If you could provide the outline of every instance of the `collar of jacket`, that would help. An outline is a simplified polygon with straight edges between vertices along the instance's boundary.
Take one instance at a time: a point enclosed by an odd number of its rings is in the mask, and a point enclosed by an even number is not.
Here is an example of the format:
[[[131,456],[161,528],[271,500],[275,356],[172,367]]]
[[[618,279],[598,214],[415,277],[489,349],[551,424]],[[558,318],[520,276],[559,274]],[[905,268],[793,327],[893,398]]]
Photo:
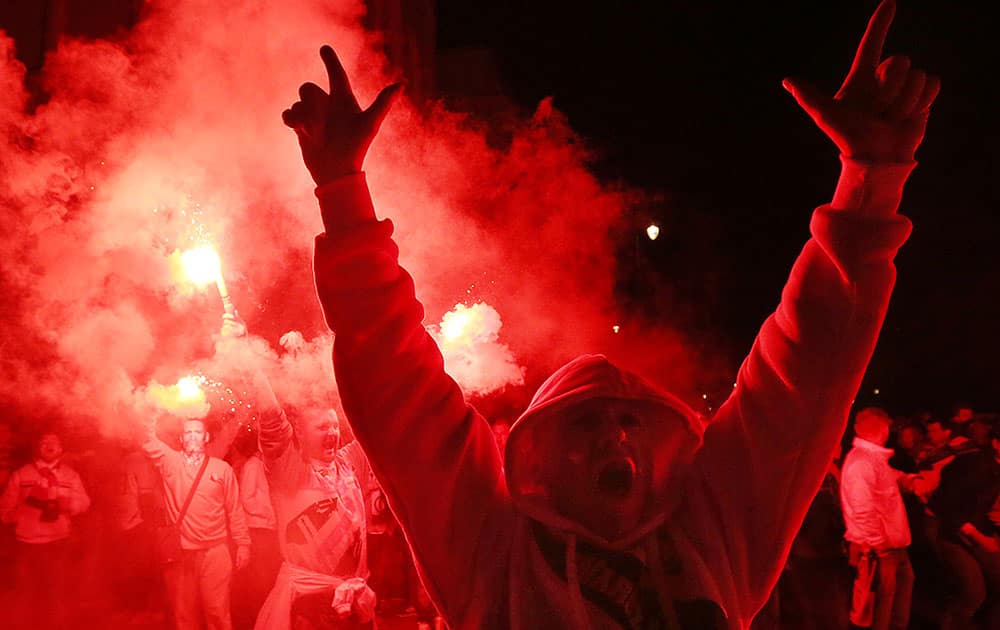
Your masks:
[[[855,448],[859,448],[876,454],[885,456],[887,458],[891,456],[894,452],[894,450],[874,443],[859,437],[855,437],[852,444]]]

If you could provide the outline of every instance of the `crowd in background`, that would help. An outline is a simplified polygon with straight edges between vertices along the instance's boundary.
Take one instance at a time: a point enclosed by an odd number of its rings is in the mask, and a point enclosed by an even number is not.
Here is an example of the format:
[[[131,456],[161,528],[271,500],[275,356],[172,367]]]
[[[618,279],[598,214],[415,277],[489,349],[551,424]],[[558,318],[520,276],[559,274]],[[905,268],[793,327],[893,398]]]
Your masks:
[[[950,414],[892,418],[876,407],[860,411],[833,461],[793,545],[779,585],[754,627],[813,628],[847,628],[875,622],[871,627],[952,628],[996,628],[1000,622],[1000,552],[996,533],[1000,523],[1000,416],[973,412],[969,407],[959,406]],[[867,452],[883,458],[888,479],[876,479],[877,466],[856,466],[849,472],[844,464]],[[877,430],[879,416],[885,418],[886,433],[882,437],[863,436],[861,425],[872,419]],[[893,576],[880,586],[877,564],[893,565]],[[879,620],[876,610],[879,604],[896,607]],[[871,506],[868,514],[844,514],[860,505]],[[868,536],[870,545],[852,541]],[[898,502],[899,515],[892,514],[894,500]],[[858,531],[852,537],[845,520]]]
[[[0,610],[4,611],[4,628],[175,628],[168,571],[159,552],[158,533],[168,521],[160,472],[141,431],[130,438],[110,440],[89,436],[74,436],[49,428],[30,434],[18,434],[9,424],[0,424],[0,516],[3,520],[0,547]],[[234,523],[227,514],[228,547],[232,557],[231,602],[231,624],[236,629],[253,628],[259,611],[275,583],[282,560],[275,516],[270,500],[256,427],[231,423],[208,426],[215,431],[206,454],[227,461],[239,483],[240,524]],[[376,484],[362,482],[366,506],[368,583],[378,594],[378,628],[434,627],[437,615],[416,575],[406,544]],[[249,562],[243,567],[237,559],[239,531],[251,541]],[[165,441],[176,444],[178,458],[184,455],[177,432],[159,432]],[[207,627],[226,627],[214,623],[206,609]],[[203,608],[207,593],[197,596]]]
[[[1000,417],[959,406],[952,414],[891,418],[879,409],[862,410],[852,423],[793,545],[779,584],[754,628],[847,628],[872,623],[872,611],[886,595],[878,573],[863,582],[866,566],[889,565],[893,549],[911,569],[894,569],[895,608],[905,607],[904,628],[996,628],[1000,617],[1000,550],[996,533],[1000,528]],[[4,491],[0,508],[4,522],[0,547],[0,609],[28,619],[33,628],[64,627],[165,628],[173,625],[162,574],[152,543],[153,528],[163,516],[157,469],[132,440],[75,439],[53,430],[21,436],[8,424],[0,424],[0,486]],[[256,429],[235,424],[222,427],[210,452],[228,461],[240,482],[240,495],[253,543],[250,563],[232,577],[232,616],[234,628],[250,628],[275,579],[281,561],[273,515],[258,491],[263,473]],[[378,596],[378,624],[383,628],[430,626],[440,622],[419,582],[404,540],[376,485],[365,489],[369,583]],[[853,451],[881,452],[880,437],[867,437],[861,424],[871,415],[886,418],[885,455],[905,510],[906,538],[883,513],[886,543],[859,544],[845,526],[845,508],[856,520],[856,491],[845,491],[844,466]],[[493,428],[501,449],[509,427],[508,422],[497,422]]]

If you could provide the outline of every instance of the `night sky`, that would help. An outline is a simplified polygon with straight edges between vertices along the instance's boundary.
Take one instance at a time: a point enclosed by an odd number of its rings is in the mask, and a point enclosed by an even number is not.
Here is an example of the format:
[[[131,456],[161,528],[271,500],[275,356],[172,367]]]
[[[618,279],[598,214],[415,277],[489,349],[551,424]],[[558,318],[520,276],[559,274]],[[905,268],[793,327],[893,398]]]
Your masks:
[[[784,278],[805,238],[811,209],[831,198],[839,167],[836,149],[779,86],[784,75],[803,77],[834,91],[845,74],[875,1],[831,1],[779,3],[659,2],[638,3],[534,2],[474,3],[438,0],[438,49],[484,47],[493,51],[506,92],[527,112],[548,95],[595,150],[600,175],[664,195],[658,210],[665,231],[657,242],[641,244],[641,258],[671,290],[676,311],[656,314],[678,320],[693,335],[713,335],[735,365],[746,352],[760,323],[776,305]],[[914,221],[914,234],[897,259],[899,278],[889,315],[858,402],[881,404],[896,414],[945,409],[962,400],[983,411],[996,411],[1000,275],[994,250],[998,232],[998,170],[992,154],[998,143],[995,34],[999,23],[971,4],[901,1],[885,54],[907,53],[916,65],[942,77],[943,87],[900,210]]]

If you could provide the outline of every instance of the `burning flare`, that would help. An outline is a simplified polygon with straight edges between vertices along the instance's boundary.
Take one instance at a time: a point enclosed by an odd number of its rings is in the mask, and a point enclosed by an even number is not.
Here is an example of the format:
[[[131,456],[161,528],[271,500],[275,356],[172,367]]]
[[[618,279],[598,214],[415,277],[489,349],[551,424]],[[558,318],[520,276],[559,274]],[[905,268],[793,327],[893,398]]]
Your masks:
[[[203,288],[213,282],[217,283],[222,276],[221,271],[221,264],[218,254],[211,245],[205,245],[184,251],[180,256],[181,263],[190,281],[198,287]]]
[[[444,315],[438,327],[431,327],[431,333],[444,355],[445,369],[468,394],[484,395],[510,385],[523,385],[524,369],[518,365],[509,347],[499,341],[499,333],[502,323],[499,313],[491,306],[482,301],[470,307],[460,304]]]
[[[192,376],[184,376],[176,384],[165,386],[153,380],[146,389],[146,399],[158,408],[174,415],[185,418],[204,418],[210,410],[210,406],[206,399],[205,393],[201,386],[202,377]]]
[[[226,313],[230,315],[235,315],[236,311],[229,294],[221,268],[221,261],[214,247],[209,244],[205,244],[182,252],[175,250],[170,257],[170,262],[176,279],[179,275],[179,283],[188,283],[200,289],[212,283],[216,285]]]

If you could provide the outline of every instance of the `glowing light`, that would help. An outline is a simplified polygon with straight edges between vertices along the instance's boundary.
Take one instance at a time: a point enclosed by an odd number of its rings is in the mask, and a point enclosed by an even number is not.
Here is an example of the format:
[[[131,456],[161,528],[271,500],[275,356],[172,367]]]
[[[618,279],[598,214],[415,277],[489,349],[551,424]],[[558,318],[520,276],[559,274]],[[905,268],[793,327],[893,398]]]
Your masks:
[[[881,394],[880,393],[880,389],[879,388],[875,388],[874,390],[874,394],[877,395]]]
[[[509,347],[498,340],[502,323],[499,313],[491,306],[483,302],[478,302],[469,307],[459,303],[452,311],[445,313],[439,325],[430,327],[430,331],[441,349],[447,371],[457,381],[464,391],[475,394],[486,394],[511,384],[518,385],[523,383],[524,371],[518,364]]]
[[[153,381],[145,389],[146,399],[157,407],[174,415],[187,418],[203,418],[209,413],[210,406],[206,399],[205,393],[201,386],[204,382],[203,377],[195,376],[184,376],[175,384],[166,386]]]
[[[707,394],[702,394],[702,398],[705,400],[707,400],[708,396]]]
[[[203,396],[203,392],[199,386],[197,377],[187,376],[179,379],[176,385],[179,397],[182,400],[189,400],[198,398],[199,396]]]
[[[463,337],[474,337],[476,332],[474,329],[475,325],[479,323],[476,311],[459,303],[454,310],[444,314],[440,327],[444,340],[450,342],[458,340]]]
[[[614,334],[618,334],[620,331],[620,325],[616,324],[612,326],[612,329]]]
[[[221,265],[218,255],[212,246],[204,245],[196,248],[184,251],[181,255],[181,262],[190,281],[200,288],[212,283],[217,283],[221,277]]]
[[[648,237],[651,241],[655,241],[658,237],[660,233],[660,228],[656,223],[651,223],[646,229],[646,233]]]

